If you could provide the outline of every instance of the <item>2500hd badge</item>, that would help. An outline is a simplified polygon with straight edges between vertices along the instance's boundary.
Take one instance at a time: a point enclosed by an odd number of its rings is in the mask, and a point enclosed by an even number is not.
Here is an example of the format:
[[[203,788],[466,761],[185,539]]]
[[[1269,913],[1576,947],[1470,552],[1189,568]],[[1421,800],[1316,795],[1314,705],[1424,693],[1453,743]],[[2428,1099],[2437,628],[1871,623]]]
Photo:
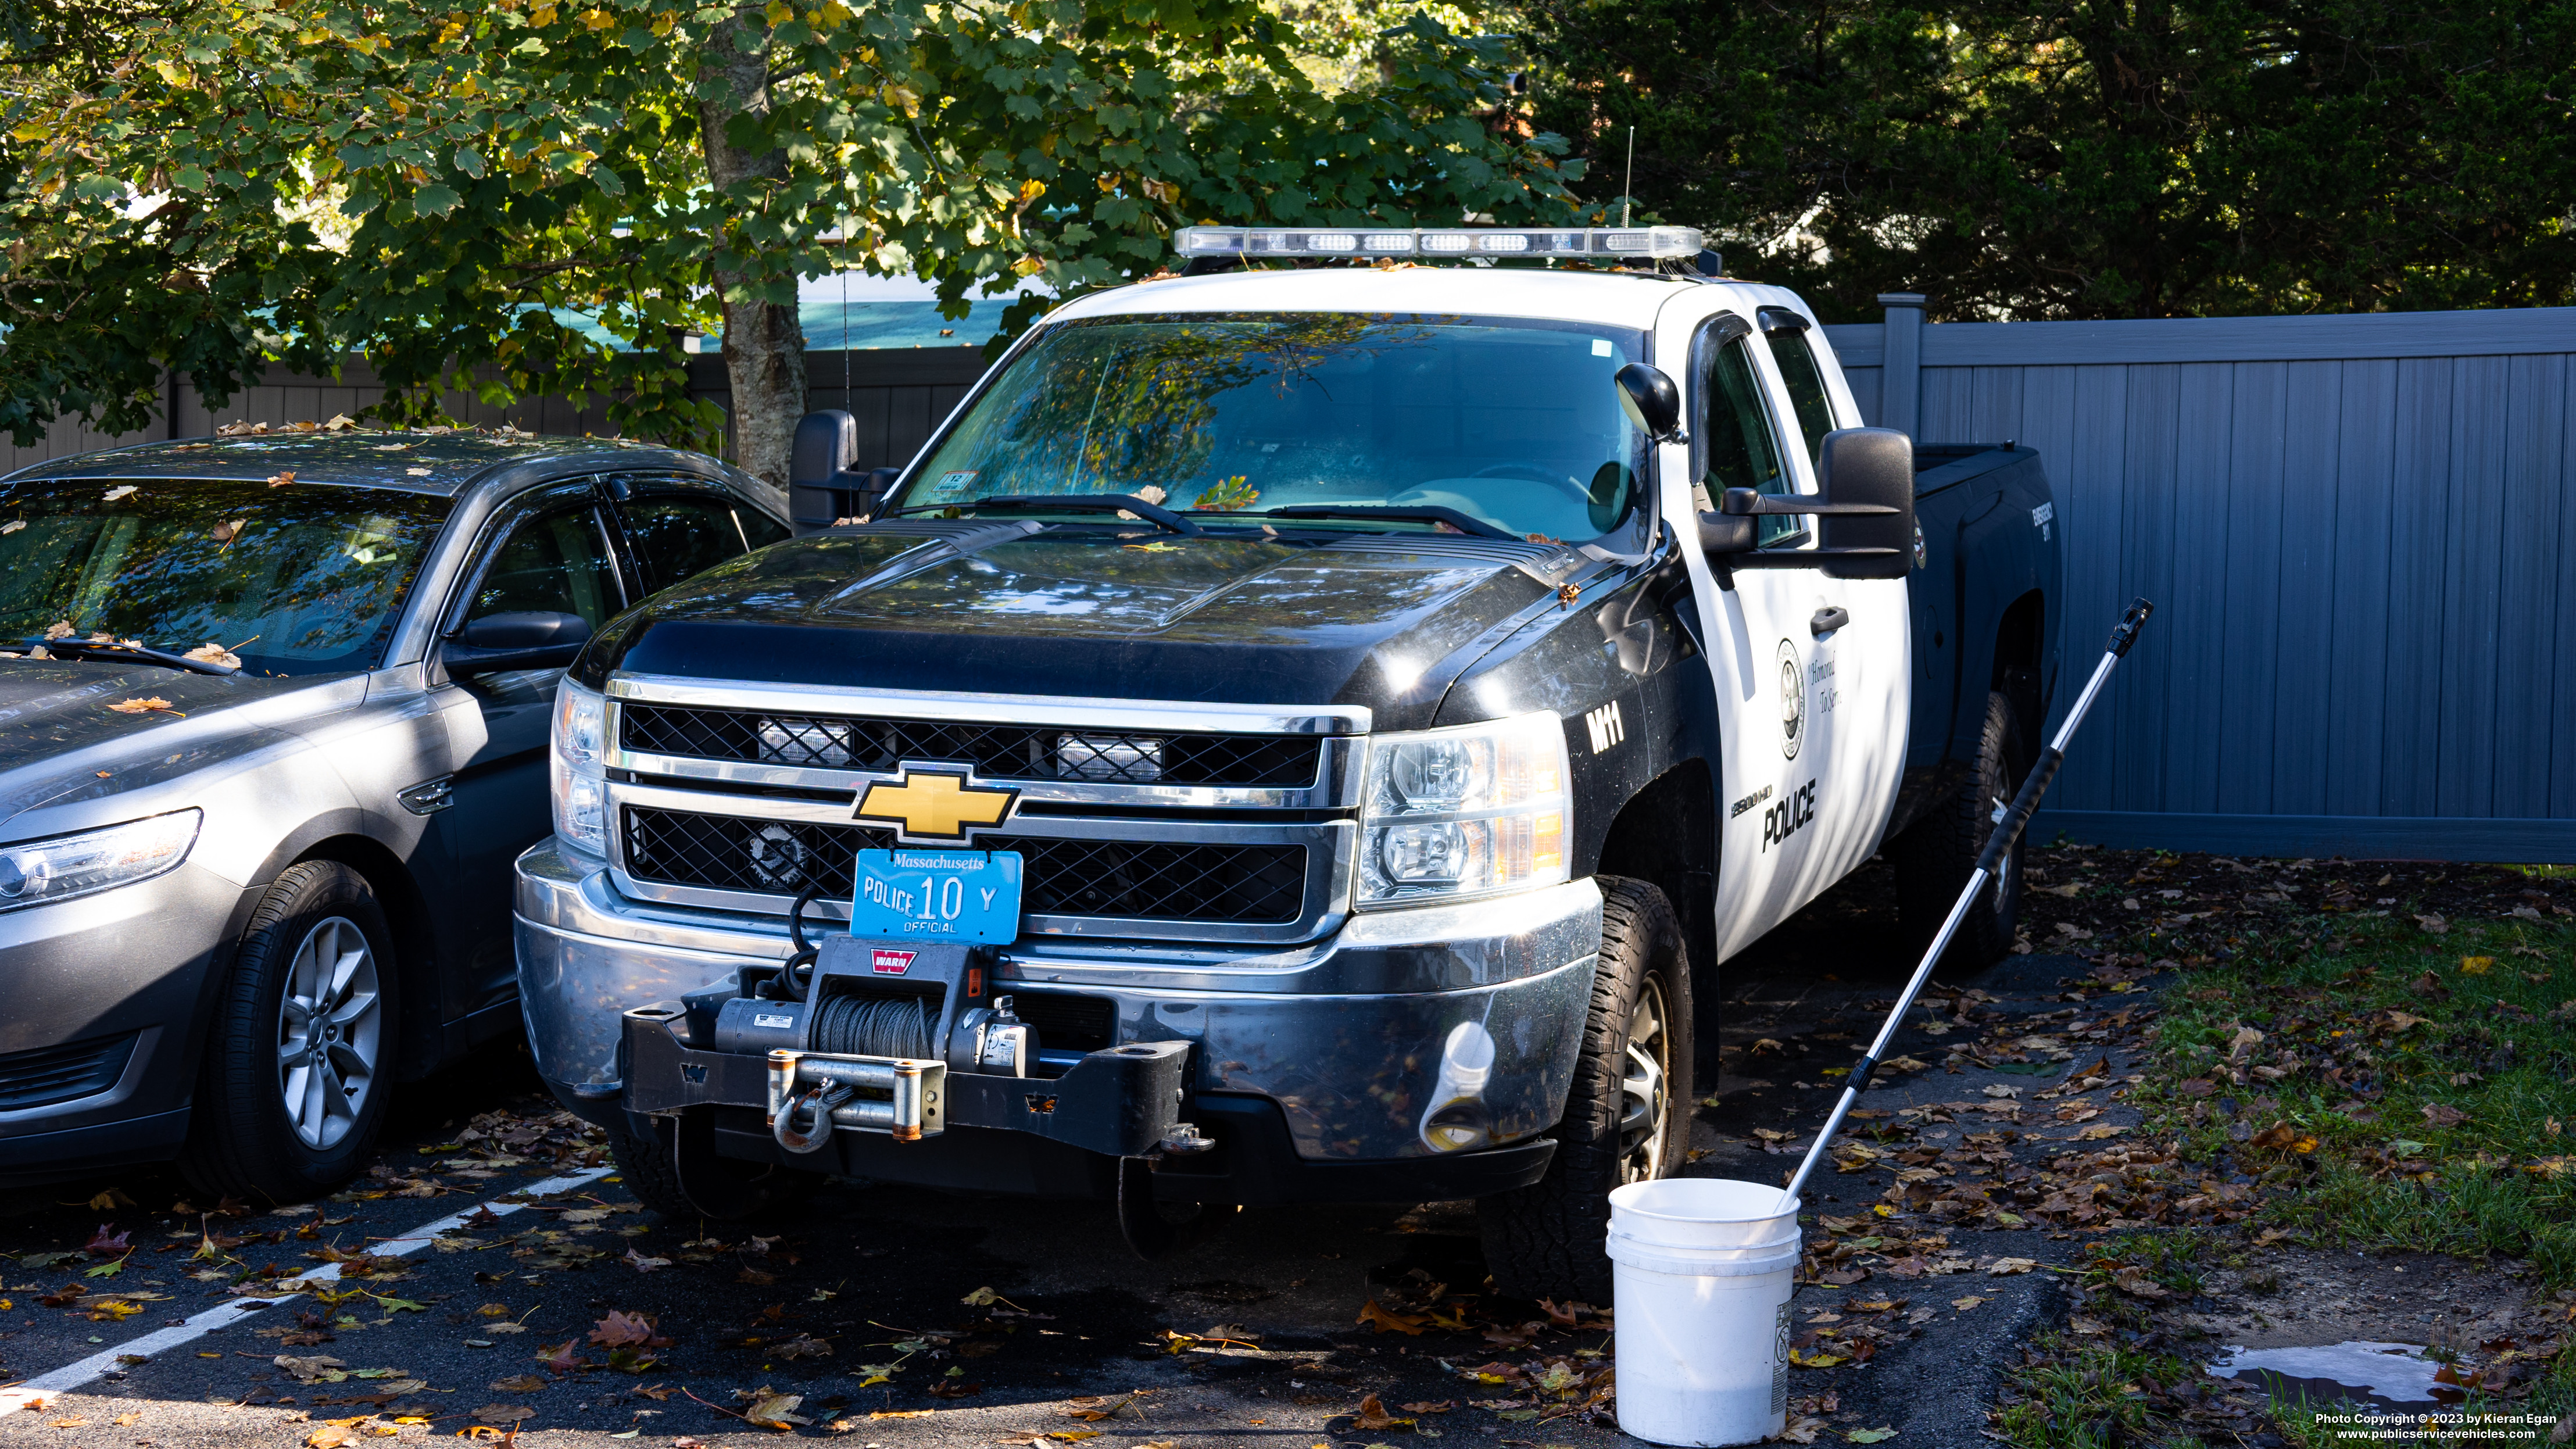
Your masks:
[[[1178,235],[1183,273],[1070,301],[1017,341],[902,470],[869,471],[847,415],[806,417],[791,500],[801,533],[655,596],[588,642],[556,699],[555,836],[518,860],[516,912],[524,1005],[542,1074],[569,1107],[608,1127],[628,1184],[656,1210],[693,1220],[751,1213],[801,1174],[1104,1200],[1140,1253],[1166,1252],[1210,1205],[1476,1198],[1498,1291],[1607,1301],[1606,1193],[1680,1168],[1716,983],[1732,955],[1881,850],[1895,862],[1903,916],[1928,938],[1982,847],[1986,781],[2021,774],[2055,683],[2056,546],[2035,529],[1960,539],[1966,521],[2051,503],[2030,448],[1927,444],[1867,426],[1812,310],[1788,290],[1718,277],[1695,232],[1661,229],[1370,231],[1371,256],[1513,256],[1490,267],[1350,265],[1353,233],[1192,228]],[[1952,947],[1973,962],[2009,948],[2020,872],[2010,870]]]

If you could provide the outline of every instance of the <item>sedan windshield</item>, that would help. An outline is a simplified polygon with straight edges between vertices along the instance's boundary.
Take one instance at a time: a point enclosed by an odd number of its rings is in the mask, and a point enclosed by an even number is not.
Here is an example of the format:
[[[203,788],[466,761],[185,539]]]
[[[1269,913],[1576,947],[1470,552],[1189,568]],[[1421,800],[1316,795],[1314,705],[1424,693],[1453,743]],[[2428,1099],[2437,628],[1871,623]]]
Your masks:
[[[1448,509],[1517,536],[1590,539],[1617,527],[1635,505],[1644,441],[1619,408],[1612,374],[1642,354],[1641,335],[1627,329],[1486,319],[1373,317],[1341,314],[1123,318],[1060,324],[1043,332],[981,396],[894,502],[904,508],[972,507],[981,500],[1016,496],[1126,494],[1174,508],[1261,514],[1303,507]],[[1435,527],[1431,515],[1398,526]]]
[[[13,483],[0,496],[0,638],[27,648],[52,632],[80,641],[102,634],[173,654],[214,644],[231,651],[253,673],[308,674],[372,668],[423,552],[451,509],[450,500],[391,490],[323,485],[191,480],[37,479]]]

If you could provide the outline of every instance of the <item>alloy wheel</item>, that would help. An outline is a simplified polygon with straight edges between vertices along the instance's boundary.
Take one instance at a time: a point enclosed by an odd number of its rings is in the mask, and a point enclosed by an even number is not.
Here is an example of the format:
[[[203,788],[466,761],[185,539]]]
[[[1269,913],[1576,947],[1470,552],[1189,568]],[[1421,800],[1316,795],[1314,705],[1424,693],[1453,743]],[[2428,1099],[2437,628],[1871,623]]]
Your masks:
[[[275,1047],[281,1103],[300,1140],[309,1148],[326,1151],[341,1142],[356,1125],[374,1085],[382,1054],[378,969],[364,931],[348,918],[334,916],[317,923],[295,950],[281,997]]]
[[[1669,1045],[1664,994],[1659,979],[1648,974],[1632,1012],[1623,1057],[1619,1123],[1621,1184],[1659,1179],[1664,1173],[1665,1137],[1671,1106],[1669,1098]]]

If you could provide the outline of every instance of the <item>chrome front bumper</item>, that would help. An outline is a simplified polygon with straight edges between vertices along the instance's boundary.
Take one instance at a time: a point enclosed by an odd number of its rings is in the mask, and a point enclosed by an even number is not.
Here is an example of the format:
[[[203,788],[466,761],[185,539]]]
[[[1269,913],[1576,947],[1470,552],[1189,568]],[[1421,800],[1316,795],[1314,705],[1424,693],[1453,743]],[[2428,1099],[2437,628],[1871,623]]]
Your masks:
[[[1571,1083],[1600,942],[1601,896],[1589,880],[1472,904],[1352,915],[1327,939],[1246,956],[1240,950],[1039,939],[1004,949],[994,985],[1020,995],[1070,994],[1105,1000],[1115,1008],[1114,1042],[1189,1040],[1197,1090],[1265,1096],[1281,1105],[1298,1155],[1310,1161],[1374,1161],[1438,1155],[1431,1116],[1465,1101],[1478,1145],[1519,1141],[1556,1123]],[[617,891],[603,863],[568,853],[550,838],[518,859],[515,932],[527,1032],[541,1072],[566,1099],[604,1101],[618,1097],[621,1013],[790,954],[783,919],[633,901]]]

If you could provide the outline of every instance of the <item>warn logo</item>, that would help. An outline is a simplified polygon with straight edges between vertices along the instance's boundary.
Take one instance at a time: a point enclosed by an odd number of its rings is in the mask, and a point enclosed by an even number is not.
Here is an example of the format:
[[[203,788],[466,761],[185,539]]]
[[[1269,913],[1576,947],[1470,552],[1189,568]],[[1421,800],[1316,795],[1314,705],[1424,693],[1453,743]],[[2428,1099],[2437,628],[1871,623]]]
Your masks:
[[[918,953],[914,951],[876,948],[872,950],[871,963],[873,972],[877,974],[898,975],[906,974]]]

